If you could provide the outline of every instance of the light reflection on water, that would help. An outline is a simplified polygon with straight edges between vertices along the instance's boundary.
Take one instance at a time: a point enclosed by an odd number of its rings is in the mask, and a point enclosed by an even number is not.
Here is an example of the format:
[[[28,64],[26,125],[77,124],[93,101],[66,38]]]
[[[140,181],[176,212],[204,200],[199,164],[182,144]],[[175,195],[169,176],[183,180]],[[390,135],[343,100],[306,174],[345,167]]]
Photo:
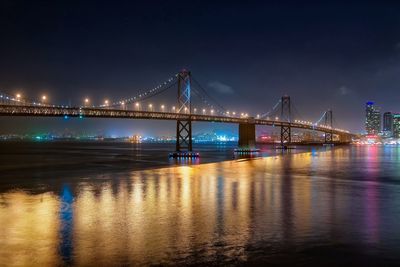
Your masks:
[[[231,161],[193,166],[184,166],[124,173],[104,174],[79,180],[65,181],[57,188],[41,193],[28,192],[17,188],[0,194],[0,265],[5,262],[7,266],[51,266],[63,264],[85,266],[96,264],[105,266],[128,264],[195,264],[211,262],[232,264],[269,262],[305,265],[316,260],[336,264],[351,261],[369,263],[381,262],[392,263],[400,258],[396,253],[400,245],[400,230],[397,225],[400,218],[399,149],[387,151],[382,148],[350,148],[346,147],[324,152],[312,152],[259,159]],[[334,256],[344,254],[343,258]]]

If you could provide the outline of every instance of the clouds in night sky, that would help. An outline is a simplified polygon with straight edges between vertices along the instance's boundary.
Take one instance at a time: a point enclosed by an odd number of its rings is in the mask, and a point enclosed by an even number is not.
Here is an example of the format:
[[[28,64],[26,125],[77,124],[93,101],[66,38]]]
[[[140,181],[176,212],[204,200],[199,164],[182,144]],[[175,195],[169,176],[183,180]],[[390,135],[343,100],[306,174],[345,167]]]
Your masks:
[[[230,94],[234,93],[234,92],[231,86],[228,85],[218,81],[213,81],[209,83],[208,82],[208,86],[212,88],[217,92],[221,94]]]
[[[340,95],[345,96],[349,94],[351,92],[349,88],[345,86],[341,86],[338,90]]]

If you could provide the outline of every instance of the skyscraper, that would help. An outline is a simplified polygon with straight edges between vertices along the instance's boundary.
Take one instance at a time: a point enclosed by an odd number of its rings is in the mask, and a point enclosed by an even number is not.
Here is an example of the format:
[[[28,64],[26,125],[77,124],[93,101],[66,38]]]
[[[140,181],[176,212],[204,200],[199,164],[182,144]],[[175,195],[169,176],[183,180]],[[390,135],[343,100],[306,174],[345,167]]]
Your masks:
[[[368,134],[377,134],[380,132],[381,126],[381,116],[379,108],[377,108],[374,104],[374,102],[367,102],[366,105],[366,116],[365,127]]]
[[[393,135],[393,114],[390,112],[385,112],[383,116],[383,132],[385,136],[390,137]]]
[[[393,114],[393,137],[398,138],[400,138],[400,114]]]

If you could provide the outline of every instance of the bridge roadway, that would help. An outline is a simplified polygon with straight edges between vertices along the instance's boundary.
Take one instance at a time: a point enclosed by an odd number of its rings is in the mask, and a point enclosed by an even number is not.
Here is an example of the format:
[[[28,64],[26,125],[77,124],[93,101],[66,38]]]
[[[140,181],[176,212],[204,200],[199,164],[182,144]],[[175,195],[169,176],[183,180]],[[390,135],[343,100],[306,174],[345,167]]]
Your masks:
[[[209,115],[163,112],[149,111],[97,108],[75,107],[32,106],[8,105],[0,105],[0,116],[23,116],[46,117],[77,117],[81,116],[87,118],[111,118],[155,120],[187,120],[205,122],[232,123],[241,124],[249,124],[273,126],[281,127],[282,126],[289,126],[292,128],[314,130],[322,132],[351,137],[352,134],[344,131],[306,124],[274,120],[257,119],[252,117],[243,118],[239,117]]]

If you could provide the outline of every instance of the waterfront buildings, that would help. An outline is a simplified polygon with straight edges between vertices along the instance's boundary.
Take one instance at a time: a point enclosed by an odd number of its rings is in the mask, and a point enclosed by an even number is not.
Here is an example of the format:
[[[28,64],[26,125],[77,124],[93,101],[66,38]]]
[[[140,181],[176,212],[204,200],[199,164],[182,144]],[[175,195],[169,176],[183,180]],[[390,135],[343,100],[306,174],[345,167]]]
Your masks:
[[[379,108],[374,105],[374,102],[367,102],[366,105],[366,113],[365,128],[367,133],[370,134],[377,134],[380,132],[381,126],[381,114]]]
[[[393,114],[393,137],[396,138],[400,138],[400,114]]]
[[[383,115],[383,136],[388,137],[392,137],[393,135],[393,113],[391,112],[385,112]]]

